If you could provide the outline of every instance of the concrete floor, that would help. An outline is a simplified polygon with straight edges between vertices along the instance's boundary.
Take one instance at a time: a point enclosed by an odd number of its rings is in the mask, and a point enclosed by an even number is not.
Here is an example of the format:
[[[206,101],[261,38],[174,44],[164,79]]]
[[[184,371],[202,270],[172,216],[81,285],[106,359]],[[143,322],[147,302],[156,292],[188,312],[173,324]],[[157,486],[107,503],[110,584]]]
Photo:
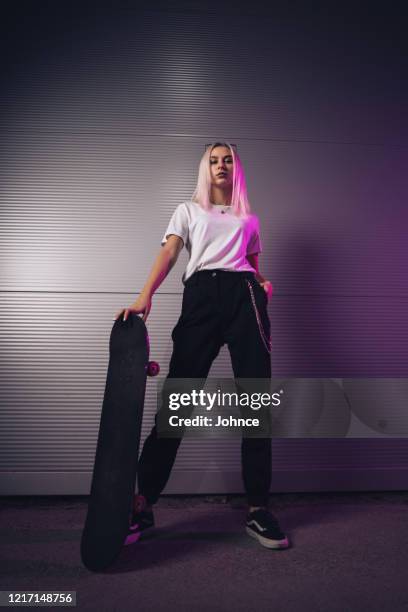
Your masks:
[[[76,591],[77,609],[101,611],[153,610],[162,611],[287,611],[293,612],[408,611],[408,492],[271,494],[270,506],[293,544],[290,549],[278,551],[265,549],[246,534],[243,525],[246,508],[244,497],[235,496],[162,497],[155,508],[156,528],[154,533],[147,533],[136,543],[124,549],[114,566],[102,573],[91,573],[81,563],[79,547],[87,506],[87,497],[3,497],[1,505],[1,560],[0,589],[16,591]]]

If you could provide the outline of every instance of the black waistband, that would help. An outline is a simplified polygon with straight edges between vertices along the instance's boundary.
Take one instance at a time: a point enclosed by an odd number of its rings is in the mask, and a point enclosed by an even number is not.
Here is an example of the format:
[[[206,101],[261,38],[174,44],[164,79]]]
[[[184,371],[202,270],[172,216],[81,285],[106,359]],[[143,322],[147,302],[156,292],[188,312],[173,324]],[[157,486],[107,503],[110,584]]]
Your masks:
[[[195,284],[199,278],[215,278],[219,277],[223,278],[227,277],[231,277],[234,275],[238,275],[244,278],[249,278],[253,279],[255,276],[255,272],[251,271],[240,271],[217,269],[203,269],[195,272],[188,278],[184,284],[186,286],[190,284]]]

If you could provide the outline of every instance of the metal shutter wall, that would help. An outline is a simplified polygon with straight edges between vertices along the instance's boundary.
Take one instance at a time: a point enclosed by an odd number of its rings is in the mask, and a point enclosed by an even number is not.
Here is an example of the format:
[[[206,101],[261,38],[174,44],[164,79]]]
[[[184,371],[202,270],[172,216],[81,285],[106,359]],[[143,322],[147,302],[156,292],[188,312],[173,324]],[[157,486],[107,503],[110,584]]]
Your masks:
[[[250,202],[261,220],[261,271],[276,287],[270,307],[273,376],[382,377],[406,376],[408,342],[406,273],[404,267],[407,181],[404,144],[408,133],[402,79],[395,76],[398,47],[367,31],[364,38],[351,22],[344,47],[344,21],[311,15],[228,12],[228,20],[203,6],[195,11],[182,2],[171,11],[118,9],[108,18],[103,14],[72,17],[63,36],[64,22],[30,16],[35,39],[16,33],[6,92],[1,101],[1,310],[1,392],[0,465],[2,494],[88,493],[107,367],[109,335],[114,312],[132,301],[146,280],[172,211],[193,192],[199,158],[206,143],[221,136],[237,144],[246,170]],[[405,439],[380,439],[273,440],[273,490],[406,488],[408,456]],[[165,493],[242,492],[239,440],[184,440]],[[153,356],[166,372],[171,353],[171,331],[180,313],[184,252],[154,298],[148,322]],[[143,439],[152,427],[155,405],[155,380],[148,380]],[[209,375],[231,376],[228,350],[224,346]]]

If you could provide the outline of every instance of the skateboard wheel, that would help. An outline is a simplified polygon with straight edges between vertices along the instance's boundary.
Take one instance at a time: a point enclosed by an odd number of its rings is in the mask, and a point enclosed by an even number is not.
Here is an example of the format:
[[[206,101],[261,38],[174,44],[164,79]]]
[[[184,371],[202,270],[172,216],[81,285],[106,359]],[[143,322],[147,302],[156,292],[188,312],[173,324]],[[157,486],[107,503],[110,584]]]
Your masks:
[[[154,361],[149,361],[148,364],[147,371],[147,375],[150,376],[156,376],[160,371],[160,367],[158,363]]]

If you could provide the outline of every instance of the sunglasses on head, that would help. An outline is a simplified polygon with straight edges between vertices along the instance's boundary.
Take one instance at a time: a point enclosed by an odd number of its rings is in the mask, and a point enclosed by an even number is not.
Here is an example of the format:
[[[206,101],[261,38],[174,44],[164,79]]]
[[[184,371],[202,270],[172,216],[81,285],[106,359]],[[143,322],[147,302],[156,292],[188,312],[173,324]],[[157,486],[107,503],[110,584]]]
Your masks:
[[[209,147],[213,146],[213,143],[207,143],[209,144],[205,144],[205,150]],[[233,143],[230,143],[233,148],[237,151],[237,145]]]

